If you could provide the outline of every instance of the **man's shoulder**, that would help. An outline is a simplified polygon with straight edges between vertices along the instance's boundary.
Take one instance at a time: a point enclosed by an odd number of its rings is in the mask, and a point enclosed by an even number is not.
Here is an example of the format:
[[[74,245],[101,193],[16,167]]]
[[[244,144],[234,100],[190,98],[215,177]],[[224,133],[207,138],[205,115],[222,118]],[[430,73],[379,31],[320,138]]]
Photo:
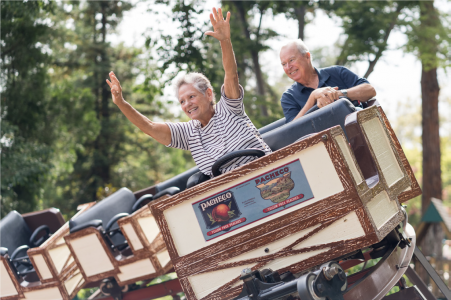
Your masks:
[[[348,68],[345,68],[347,67],[337,65],[333,65],[333,66],[326,67],[318,69],[319,73],[324,72],[331,74],[329,73],[334,73],[338,72],[338,73]]]
[[[292,85],[287,88],[283,94],[292,94],[297,91],[299,83],[295,82]]]

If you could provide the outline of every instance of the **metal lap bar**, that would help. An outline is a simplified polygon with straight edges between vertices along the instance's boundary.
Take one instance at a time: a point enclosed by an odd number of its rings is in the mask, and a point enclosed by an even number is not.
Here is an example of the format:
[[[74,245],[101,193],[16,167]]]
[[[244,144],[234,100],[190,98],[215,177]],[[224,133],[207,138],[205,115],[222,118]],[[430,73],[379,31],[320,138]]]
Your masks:
[[[431,278],[446,298],[446,299],[451,300],[451,292],[449,289],[437,273],[436,271],[431,265],[423,254],[419,249],[418,247],[415,247],[414,252],[415,257],[417,258],[420,263],[425,269]],[[412,273],[413,270],[408,273],[413,274]],[[416,279],[415,277],[412,281]]]

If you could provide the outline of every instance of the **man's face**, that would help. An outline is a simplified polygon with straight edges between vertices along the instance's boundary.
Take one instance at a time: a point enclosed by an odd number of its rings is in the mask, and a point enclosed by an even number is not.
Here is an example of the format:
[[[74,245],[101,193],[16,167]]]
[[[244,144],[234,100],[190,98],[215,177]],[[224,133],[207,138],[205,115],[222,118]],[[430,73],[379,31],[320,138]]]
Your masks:
[[[282,66],[284,70],[288,77],[297,82],[301,82],[304,77],[305,79],[305,74],[310,71],[311,67],[310,58],[310,54],[308,51],[304,56],[300,53],[295,44],[291,44],[282,48],[280,54],[280,58]]]

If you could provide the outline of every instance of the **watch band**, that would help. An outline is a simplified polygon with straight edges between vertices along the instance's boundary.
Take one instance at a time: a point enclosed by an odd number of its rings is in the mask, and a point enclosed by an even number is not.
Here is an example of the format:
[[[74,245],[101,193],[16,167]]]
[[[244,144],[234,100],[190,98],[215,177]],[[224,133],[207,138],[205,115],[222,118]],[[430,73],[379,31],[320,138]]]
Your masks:
[[[346,99],[348,96],[347,89],[344,89],[340,90],[340,91]]]

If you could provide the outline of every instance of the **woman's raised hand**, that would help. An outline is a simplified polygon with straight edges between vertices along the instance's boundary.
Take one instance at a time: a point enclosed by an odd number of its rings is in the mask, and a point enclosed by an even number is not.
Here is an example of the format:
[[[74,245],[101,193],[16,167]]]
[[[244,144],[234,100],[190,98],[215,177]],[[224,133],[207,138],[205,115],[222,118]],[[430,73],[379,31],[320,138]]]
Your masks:
[[[114,73],[114,72],[111,71],[109,74],[111,80],[110,82],[107,78],[106,81],[109,86],[110,86],[113,99],[113,102],[117,105],[123,101],[124,101],[122,94],[122,89],[119,81]]]
[[[217,11],[215,7],[211,10],[214,12],[210,14],[210,19],[213,26],[214,31],[209,31],[205,32],[205,35],[208,35],[213,37],[220,41],[227,40],[225,39],[230,39],[230,12],[227,12],[227,16],[225,20],[224,21],[223,14],[221,9],[220,7]]]

